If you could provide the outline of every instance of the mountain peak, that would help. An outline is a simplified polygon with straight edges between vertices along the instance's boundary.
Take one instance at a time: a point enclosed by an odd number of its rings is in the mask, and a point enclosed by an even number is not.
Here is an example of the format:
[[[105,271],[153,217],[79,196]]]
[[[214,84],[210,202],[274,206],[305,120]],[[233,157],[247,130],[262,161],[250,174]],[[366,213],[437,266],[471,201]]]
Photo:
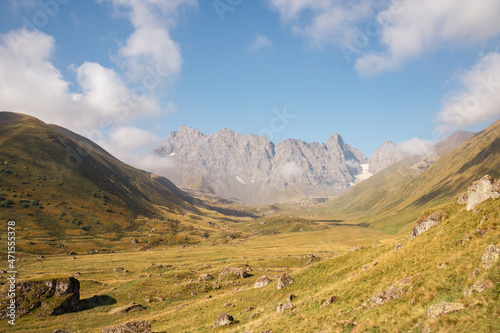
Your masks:
[[[344,146],[344,141],[342,137],[339,133],[335,133],[327,140],[327,144],[328,146],[333,145]]]

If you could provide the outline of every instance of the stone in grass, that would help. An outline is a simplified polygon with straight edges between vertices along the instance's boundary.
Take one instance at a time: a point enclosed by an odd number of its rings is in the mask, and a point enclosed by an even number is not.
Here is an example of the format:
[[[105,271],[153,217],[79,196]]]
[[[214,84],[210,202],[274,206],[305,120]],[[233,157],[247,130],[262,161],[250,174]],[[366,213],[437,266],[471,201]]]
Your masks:
[[[231,325],[234,321],[234,318],[226,313],[223,312],[219,314],[214,325],[214,329],[215,328],[222,326],[227,326]]]
[[[214,277],[209,274],[201,274],[199,277],[198,281],[199,279],[199,281],[206,280],[206,281],[214,279],[212,278]]]
[[[277,289],[279,290],[294,282],[294,281],[288,273],[282,273],[282,274],[279,279],[277,285]]]
[[[481,281],[476,283],[469,288],[466,288],[464,292],[464,296],[466,297],[472,294],[473,290],[474,291],[478,293],[481,293],[485,291],[494,287],[494,283],[492,281],[488,280],[484,281]]]
[[[278,304],[277,309],[277,313],[279,314],[283,314],[285,310],[291,310],[295,308],[295,306],[291,303],[287,302],[289,303],[283,303],[285,304],[280,303]]]
[[[464,305],[460,303],[442,302],[437,304],[433,305],[428,308],[428,317],[432,319],[434,319],[440,316],[452,313],[464,309]]]
[[[500,261],[500,246],[490,245],[486,248],[483,258],[482,256],[483,268],[489,268],[495,263]]]
[[[142,305],[133,303],[132,304],[115,308],[109,311],[108,314],[112,314],[110,315],[117,314],[122,314],[134,311],[140,311],[144,309],[144,308]]]
[[[335,302],[338,298],[338,296],[335,296],[333,295],[329,297],[328,298],[320,307],[320,309],[322,309],[330,305]]]
[[[254,288],[261,288],[267,285],[271,282],[271,280],[267,275],[266,277],[265,275],[258,278],[255,283]]]
[[[102,333],[152,333],[151,326],[151,322],[143,321],[132,321],[121,325],[111,326],[107,327],[102,330]]]
[[[399,243],[395,246],[394,251],[398,251],[399,249],[403,248],[403,244],[401,243]]]

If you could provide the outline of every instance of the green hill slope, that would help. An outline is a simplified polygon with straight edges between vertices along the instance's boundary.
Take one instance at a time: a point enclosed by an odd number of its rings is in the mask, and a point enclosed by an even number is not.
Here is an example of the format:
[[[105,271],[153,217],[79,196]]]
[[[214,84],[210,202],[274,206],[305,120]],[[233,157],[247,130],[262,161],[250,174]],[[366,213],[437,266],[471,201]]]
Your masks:
[[[462,192],[474,181],[488,174],[496,178],[500,176],[500,120],[440,158],[428,169],[419,175],[411,166],[417,161],[409,159],[400,162],[388,168],[355,186],[343,195],[339,197],[322,209],[323,213],[350,220],[354,220],[371,225],[389,232],[398,232],[418,217],[422,210],[447,202],[450,198],[458,196]]]
[[[95,242],[98,237],[107,237],[118,240],[126,232],[142,228],[141,219],[176,219],[187,214],[199,215],[203,209],[192,205],[193,199],[180,190],[167,179],[139,170],[119,161],[97,145],[87,139],[59,126],[46,124],[33,117],[7,112],[0,112],[0,220],[13,220],[23,227],[23,237],[45,237],[50,247],[56,246],[63,240],[68,239]],[[173,222],[164,227],[169,229],[178,222]]]

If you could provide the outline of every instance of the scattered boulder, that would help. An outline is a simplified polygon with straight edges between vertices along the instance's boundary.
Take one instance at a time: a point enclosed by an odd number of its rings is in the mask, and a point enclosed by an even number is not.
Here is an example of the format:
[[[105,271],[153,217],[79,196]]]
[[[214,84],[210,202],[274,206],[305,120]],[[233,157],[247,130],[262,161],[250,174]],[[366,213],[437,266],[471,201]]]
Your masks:
[[[55,333],[71,333],[65,330],[56,329],[52,332]]]
[[[16,295],[15,300],[16,304],[24,304],[16,308],[16,318],[22,317],[36,310],[36,315],[41,317],[58,315],[66,313],[78,311],[80,306],[80,282],[73,277],[65,278],[47,280],[27,281],[20,281],[15,284]],[[7,307],[10,301],[8,296],[9,284],[6,284],[0,292],[0,319],[7,319],[8,311]]]
[[[257,313],[253,313],[250,317],[250,319],[254,319],[259,317],[260,315],[260,314],[256,312]]]
[[[481,179],[474,182],[467,192],[461,194],[458,200],[458,203],[463,204],[467,204],[467,210],[469,211],[474,208],[481,203],[491,198],[496,199],[500,198],[500,180],[495,181],[495,179],[488,175],[486,175]]]
[[[500,261],[500,246],[490,245],[486,248],[483,258],[482,256],[483,268],[488,268],[492,266],[495,263]]]
[[[139,244],[139,240],[137,239],[132,239],[130,242],[133,244]]]
[[[231,303],[227,302],[224,304],[224,307],[235,307],[235,305]]]
[[[397,251],[403,248],[403,244],[401,243],[399,243],[395,246],[394,251]]]
[[[267,285],[271,282],[271,280],[267,275],[266,277],[265,275],[258,278],[255,283],[254,288],[261,288]]]
[[[151,326],[152,322],[142,321],[132,321],[121,325],[111,326],[107,327],[102,330],[102,333],[152,333]]]
[[[247,306],[249,307],[245,308],[244,312],[249,312],[254,310],[255,308],[251,306]]]
[[[371,297],[368,301],[369,305],[373,308],[380,306],[386,303],[402,297],[408,290],[412,282],[416,277],[421,276],[418,273],[417,275],[405,277],[400,280],[386,290],[379,293]]]
[[[415,238],[423,233],[427,231],[433,226],[441,222],[442,218],[444,214],[443,211],[438,211],[426,216],[421,216],[416,223],[414,227],[414,229],[411,236],[411,239]]]
[[[219,314],[214,325],[214,329],[215,328],[222,326],[228,326],[230,325],[234,322],[234,318],[226,313],[223,312]]]
[[[214,277],[209,274],[202,274],[200,275],[198,280],[200,281],[207,280],[212,280],[213,278]]]
[[[485,291],[494,287],[494,283],[492,281],[488,280],[484,281],[481,281],[476,283],[469,288],[466,288],[464,292],[464,296],[466,297],[472,294],[473,290],[474,291],[478,293],[481,293]]]
[[[295,297],[296,299],[296,295],[292,293],[293,294],[291,294],[288,296],[286,301],[288,302],[292,302]]]
[[[428,317],[432,319],[434,319],[440,316],[452,313],[464,309],[464,305],[460,303],[441,302],[437,304],[433,305],[428,308]]]
[[[468,279],[471,280],[476,276],[480,274],[480,272],[481,272],[479,268],[475,268],[475,270],[469,275]]]
[[[294,282],[294,281],[288,273],[282,273],[282,274],[279,279],[277,285],[277,289],[279,290]]]
[[[249,277],[249,274],[248,274],[246,269],[237,267],[225,267],[219,275],[219,279],[232,277],[235,278],[241,278],[241,279]]]
[[[109,311],[108,314],[114,315],[115,314],[122,314],[135,311],[140,311],[144,309],[145,309],[142,305],[133,303],[132,304],[115,308]]]
[[[335,302],[338,298],[338,296],[333,296],[333,295],[329,297],[328,298],[320,307],[320,309],[322,309],[330,305]]]
[[[115,272],[121,272],[125,273],[130,272],[122,267],[116,267],[112,270]]]
[[[349,251],[347,252],[349,253],[359,250],[363,249],[363,246],[359,246],[355,247],[351,247]]]
[[[277,313],[279,314],[283,314],[285,310],[290,310],[295,308],[295,307],[292,303],[288,302],[284,304],[280,303],[279,303],[277,307]]]

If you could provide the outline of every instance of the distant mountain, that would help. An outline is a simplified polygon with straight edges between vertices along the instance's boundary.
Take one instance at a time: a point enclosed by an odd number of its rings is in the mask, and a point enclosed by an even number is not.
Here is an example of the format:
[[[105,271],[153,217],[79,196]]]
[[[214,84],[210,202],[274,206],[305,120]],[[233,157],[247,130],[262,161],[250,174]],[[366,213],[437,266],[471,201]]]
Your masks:
[[[142,226],[138,220],[181,216],[187,212],[196,215],[199,209],[191,204],[195,201],[179,189],[167,179],[132,167],[116,159],[100,147],[87,139],[59,126],[46,124],[34,117],[8,112],[0,112],[0,219],[4,221],[11,220],[17,221],[23,228],[25,238],[45,236],[52,242],[68,238],[77,239],[92,246],[96,236],[100,237],[104,235],[119,240],[124,233],[136,230]]]
[[[372,156],[369,160],[369,172],[374,174],[380,171],[397,162],[401,161],[404,157],[404,155],[397,147],[392,141],[386,141],[380,147],[376,149]]]
[[[367,158],[360,151],[345,144],[341,136],[335,133],[326,143],[307,143],[303,141],[290,139],[275,145],[266,137],[254,135],[243,135],[224,128],[215,134],[207,135],[183,125],[178,131],[171,132],[165,141],[153,153],[169,160],[172,167],[154,171],[171,179],[176,185],[215,194],[223,198],[249,203],[267,203],[287,200],[298,197],[310,195],[316,196],[337,194],[348,188],[362,171],[362,165],[367,163]]]
[[[350,220],[354,219],[383,229],[387,231],[396,232],[416,219],[423,210],[442,204],[466,190],[470,184],[488,174],[495,178],[500,178],[500,120],[477,134],[462,132],[445,139],[436,145],[438,151],[444,155],[427,163],[420,157],[408,157],[379,172],[368,179],[358,184],[328,204],[324,210],[333,216]],[[459,141],[467,137],[472,137],[450,151],[447,151]]]
[[[420,156],[420,160],[415,160],[414,168],[421,172],[428,168],[431,165],[440,157],[476,135],[477,133],[462,131],[457,131],[434,145],[432,152],[424,156]],[[377,149],[376,149],[369,161],[369,172],[372,174],[379,172],[409,156],[398,146],[391,141],[387,141]]]

